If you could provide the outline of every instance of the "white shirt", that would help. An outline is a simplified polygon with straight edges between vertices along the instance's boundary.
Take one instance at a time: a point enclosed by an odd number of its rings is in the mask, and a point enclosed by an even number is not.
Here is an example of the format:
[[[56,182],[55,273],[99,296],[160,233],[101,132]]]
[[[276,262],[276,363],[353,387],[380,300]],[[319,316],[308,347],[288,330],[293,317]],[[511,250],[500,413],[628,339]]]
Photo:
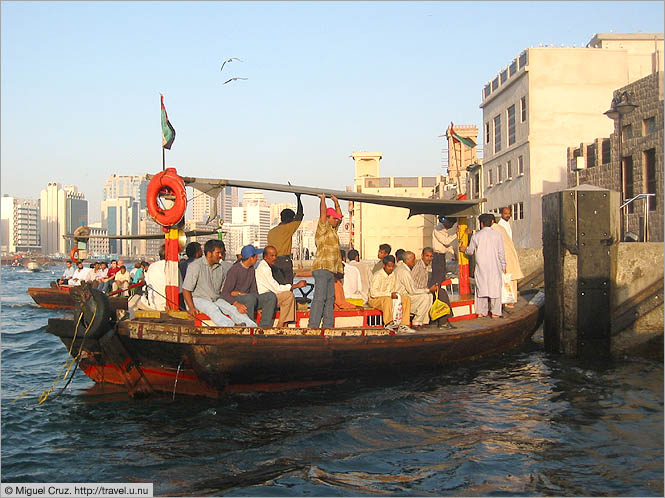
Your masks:
[[[261,260],[255,268],[255,276],[259,295],[266,292],[280,293],[279,292],[291,291],[291,285],[287,284],[280,284],[274,279],[270,265],[265,260]]]
[[[350,299],[365,299],[362,289],[363,289],[362,284],[360,270],[355,266],[343,262],[344,270],[343,286],[345,298]]]
[[[85,267],[79,270],[78,267],[74,273],[74,274],[69,282],[70,285],[80,285],[82,281],[92,281],[92,277],[94,274],[94,270],[90,268],[85,268]]]
[[[502,218],[500,218],[499,222],[498,220],[498,225],[502,226],[506,231],[510,239],[512,240],[512,230],[510,225],[508,221],[507,221]]]
[[[454,259],[457,248],[457,229],[456,225],[447,230],[442,223],[438,223],[435,227],[432,234],[432,247],[435,253],[443,253],[446,257],[446,259]]]
[[[146,292],[141,299],[149,308],[159,311],[166,311],[166,260],[160,260],[149,265],[148,270],[145,275],[145,284]]]
[[[377,298],[386,296],[391,297],[392,292],[396,292],[395,287],[395,276],[394,272],[388,275],[383,268],[381,270],[374,274],[372,280],[370,287],[370,297]]]

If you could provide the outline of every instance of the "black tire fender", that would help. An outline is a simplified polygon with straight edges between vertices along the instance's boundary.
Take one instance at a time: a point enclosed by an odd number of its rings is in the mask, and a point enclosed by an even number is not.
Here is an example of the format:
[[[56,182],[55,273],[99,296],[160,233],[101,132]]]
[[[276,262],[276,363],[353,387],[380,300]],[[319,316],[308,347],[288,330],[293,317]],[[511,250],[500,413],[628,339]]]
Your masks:
[[[77,336],[82,337],[84,336],[96,339],[105,334],[113,325],[111,321],[111,310],[108,298],[106,294],[97,289],[90,288],[91,298],[85,301],[82,308],[82,316],[78,325]]]

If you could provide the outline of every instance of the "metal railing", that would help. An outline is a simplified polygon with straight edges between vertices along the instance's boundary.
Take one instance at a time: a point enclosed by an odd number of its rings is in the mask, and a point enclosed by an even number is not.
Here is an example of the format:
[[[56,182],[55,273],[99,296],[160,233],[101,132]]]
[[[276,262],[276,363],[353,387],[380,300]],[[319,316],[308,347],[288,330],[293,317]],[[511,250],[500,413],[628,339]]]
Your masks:
[[[630,204],[639,199],[644,199],[644,206],[643,229],[643,238],[642,242],[649,242],[649,226],[648,222],[649,218],[649,197],[657,195],[653,193],[641,193],[634,197],[625,201],[619,208],[622,218],[626,215],[625,208]]]

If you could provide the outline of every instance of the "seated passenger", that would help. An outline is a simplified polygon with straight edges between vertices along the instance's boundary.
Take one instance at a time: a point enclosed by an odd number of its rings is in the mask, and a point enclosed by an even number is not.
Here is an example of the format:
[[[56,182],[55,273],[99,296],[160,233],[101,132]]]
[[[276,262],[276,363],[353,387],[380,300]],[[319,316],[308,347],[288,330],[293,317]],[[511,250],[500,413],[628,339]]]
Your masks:
[[[396,285],[394,272],[395,264],[395,258],[391,255],[386,255],[383,260],[383,268],[374,274],[371,282],[369,296],[369,305],[382,311],[385,328],[392,331],[407,332],[415,332],[408,325],[410,322],[410,315],[411,301],[408,295],[401,295],[396,292]],[[401,323],[395,323],[393,316],[393,299],[400,297],[403,310]]]
[[[71,261],[67,260],[65,264],[66,264],[66,268],[63,273],[61,277],[58,281],[58,285],[70,285],[69,281],[73,276],[76,270]]]
[[[241,303],[230,304],[221,297],[221,291],[226,280],[229,267],[223,260],[225,256],[225,246],[221,240],[211,239],[206,242],[203,249],[204,256],[195,260],[188,265],[185,280],[182,286],[183,298],[190,313],[195,316],[200,313],[205,313],[217,326],[230,327],[235,325],[256,327],[256,323],[247,315],[247,307]],[[153,264],[149,268],[148,274],[152,270]]]
[[[272,327],[274,314],[277,303],[276,295],[271,292],[258,293],[254,266],[258,259],[257,255],[262,253],[263,249],[258,249],[251,245],[245,245],[241,251],[241,259],[235,262],[228,271],[221,292],[222,298],[232,305],[242,305],[246,307],[248,316],[254,321],[257,309],[262,309],[262,315],[259,327]]]
[[[295,322],[296,317],[295,312],[295,298],[292,290],[296,288],[303,288],[306,284],[306,280],[301,280],[294,284],[279,284],[273,274],[272,269],[277,259],[277,249],[273,246],[269,245],[264,249],[263,258],[256,267],[255,274],[258,293],[260,294],[268,292],[275,294],[280,313],[277,326],[282,327],[289,322]]]
[[[98,288],[103,292],[108,293],[111,288],[115,275],[119,271],[118,262],[112,259],[110,268],[108,268],[107,272],[107,276],[101,280],[101,284]]]
[[[348,252],[348,260],[347,265],[358,269],[360,273],[361,283],[361,288],[360,293],[365,303],[367,303],[369,290],[372,274],[371,265],[366,262],[360,262],[360,256],[358,250],[353,249]],[[345,276],[346,274],[346,267],[345,269]]]
[[[119,294],[123,296],[128,296],[127,288],[129,287],[130,279],[130,274],[126,270],[125,264],[119,267],[119,272],[116,273],[112,287],[113,291],[124,290]]]
[[[438,286],[434,285],[430,288],[419,288],[415,284],[411,270],[415,264],[415,254],[410,251],[406,251],[400,255],[403,258],[398,263],[394,271],[396,283],[396,291],[403,295],[408,295],[411,300],[414,317],[412,327],[418,328],[429,323],[429,311],[433,302],[433,295],[430,293],[436,291]]]
[[[181,276],[184,279],[186,275],[188,265],[197,259],[203,256],[203,250],[200,243],[195,241],[191,241],[193,242],[188,243],[185,249],[185,252],[188,258],[179,261],[178,265]]]
[[[390,245],[386,243],[380,245],[377,256],[379,259],[372,269],[372,273],[375,274],[383,269],[384,265],[383,260],[386,256],[390,255],[392,249]]]
[[[345,299],[358,299],[364,302],[366,301],[362,291],[363,289],[362,280],[360,270],[356,266],[348,264],[346,254],[344,250],[341,250],[342,263],[344,268],[343,289]]]

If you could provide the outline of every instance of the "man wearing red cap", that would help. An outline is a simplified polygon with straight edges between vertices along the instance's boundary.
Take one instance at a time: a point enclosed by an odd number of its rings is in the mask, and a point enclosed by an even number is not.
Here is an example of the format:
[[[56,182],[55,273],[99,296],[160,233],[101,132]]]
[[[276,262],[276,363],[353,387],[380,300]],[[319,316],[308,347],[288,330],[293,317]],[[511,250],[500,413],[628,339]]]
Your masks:
[[[334,195],[330,196],[335,205],[335,209],[326,207],[326,194],[319,194],[320,202],[320,216],[315,235],[315,242],[317,249],[316,257],[312,267],[315,284],[315,293],[313,298],[310,313],[309,328],[319,328],[323,319],[322,328],[332,328],[334,324],[334,305],[335,297],[334,282],[335,274],[343,274],[344,270],[342,263],[337,231],[342,218],[342,212],[338,200]]]

